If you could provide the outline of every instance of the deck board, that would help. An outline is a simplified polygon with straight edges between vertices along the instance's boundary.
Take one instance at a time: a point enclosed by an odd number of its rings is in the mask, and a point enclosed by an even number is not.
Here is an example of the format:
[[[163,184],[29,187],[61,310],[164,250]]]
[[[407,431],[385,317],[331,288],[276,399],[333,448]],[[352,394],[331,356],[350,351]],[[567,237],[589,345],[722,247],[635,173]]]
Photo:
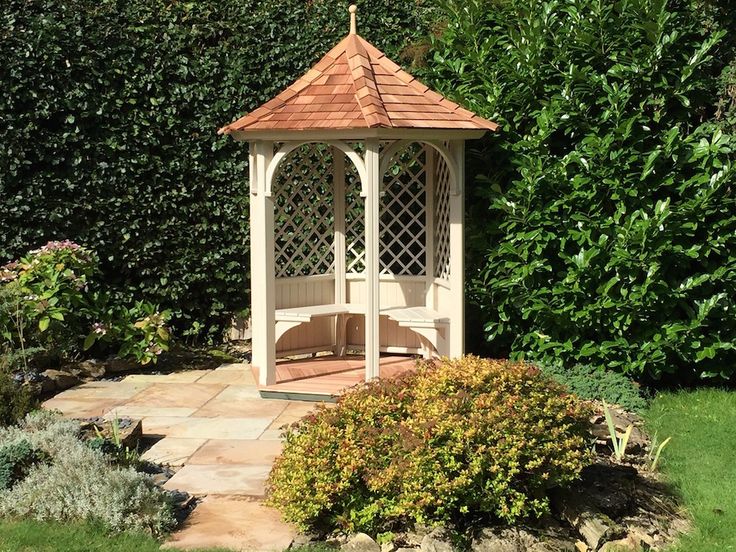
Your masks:
[[[296,394],[304,394],[320,396],[337,396],[349,388],[363,382],[365,378],[365,364],[363,356],[351,356],[340,358],[328,356],[299,360],[289,360],[277,361],[276,372],[277,383],[267,386],[259,386],[259,390],[266,393],[273,398],[275,393],[283,393],[284,397]],[[388,355],[380,357],[380,377],[392,377],[414,369],[416,360],[410,356]],[[254,374],[258,382],[258,368],[252,367]]]

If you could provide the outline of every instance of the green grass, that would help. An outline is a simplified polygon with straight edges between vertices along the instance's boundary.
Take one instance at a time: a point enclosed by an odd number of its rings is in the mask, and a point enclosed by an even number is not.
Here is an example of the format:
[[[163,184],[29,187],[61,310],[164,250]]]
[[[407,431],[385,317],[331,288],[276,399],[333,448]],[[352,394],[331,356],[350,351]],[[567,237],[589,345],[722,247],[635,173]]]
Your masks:
[[[61,524],[30,521],[20,522],[0,522],[0,552],[159,552],[160,542],[146,535],[126,533],[117,535],[108,535],[105,530],[93,524]],[[199,552],[216,552],[214,548],[207,551],[200,550]],[[220,548],[219,552],[226,552]]]
[[[672,435],[672,440],[662,454],[661,469],[680,492],[694,522],[694,532],[684,536],[678,544],[667,552],[721,552],[736,551],[736,392],[711,389],[660,394],[655,398],[647,415],[650,430],[657,432],[660,440]]]

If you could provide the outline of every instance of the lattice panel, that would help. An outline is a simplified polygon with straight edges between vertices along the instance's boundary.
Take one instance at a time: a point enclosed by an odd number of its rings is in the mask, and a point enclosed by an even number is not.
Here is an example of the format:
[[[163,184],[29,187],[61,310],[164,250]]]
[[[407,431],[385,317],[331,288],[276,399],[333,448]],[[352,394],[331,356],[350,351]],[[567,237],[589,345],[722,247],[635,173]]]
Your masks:
[[[281,163],[273,187],[275,210],[275,271],[277,277],[298,276],[307,276],[334,272],[334,227],[332,165],[332,156],[329,148],[321,144],[310,144],[294,150]]]
[[[424,146],[413,144],[392,158],[387,174],[384,177],[384,185],[381,200],[380,223],[380,270],[382,274],[405,275],[419,276],[426,274],[426,152]]]
[[[448,281],[450,274],[450,204],[451,186],[449,169],[445,160],[438,154],[436,160],[435,191],[434,204],[435,212],[434,227],[435,277]]]
[[[345,207],[346,257],[346,273],[362,273],[365,269],[365,251],[364,200],[361,196],[361,183],[356,169],[352,162],[346,161],[345,166],[345,186],[346,192]]]

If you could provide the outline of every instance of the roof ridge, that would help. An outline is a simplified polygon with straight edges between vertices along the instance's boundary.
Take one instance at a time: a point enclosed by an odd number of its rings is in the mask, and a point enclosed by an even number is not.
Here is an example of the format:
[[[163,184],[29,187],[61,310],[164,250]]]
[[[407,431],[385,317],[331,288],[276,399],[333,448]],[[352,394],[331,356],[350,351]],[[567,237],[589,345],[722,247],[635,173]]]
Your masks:
[[[371,63],[371,59],[358,34],[351,34],[346,39],[346,54],[354,85],[356,99],[368,127],[389,127],[393,126],[384,106],[378,87]]]

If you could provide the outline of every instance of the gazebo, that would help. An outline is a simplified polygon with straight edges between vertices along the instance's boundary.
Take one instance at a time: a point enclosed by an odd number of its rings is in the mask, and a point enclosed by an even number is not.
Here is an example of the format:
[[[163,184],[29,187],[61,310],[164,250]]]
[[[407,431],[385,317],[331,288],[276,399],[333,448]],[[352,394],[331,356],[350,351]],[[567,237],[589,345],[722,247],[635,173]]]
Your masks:
[[[464,185],[464,140],[477,138],[498,127],[427,88],[356,33],[356,7],[350,6],[350,33],[304,75],[277,96],[219,131],[249,143],[252,357],[262,388],[277,383],[277,358],[302,353],[330,351],[339,358],[349,350],[365,350],[365,380],[380,377],[380,353],[455,357],[464,353],[463,189]]]

